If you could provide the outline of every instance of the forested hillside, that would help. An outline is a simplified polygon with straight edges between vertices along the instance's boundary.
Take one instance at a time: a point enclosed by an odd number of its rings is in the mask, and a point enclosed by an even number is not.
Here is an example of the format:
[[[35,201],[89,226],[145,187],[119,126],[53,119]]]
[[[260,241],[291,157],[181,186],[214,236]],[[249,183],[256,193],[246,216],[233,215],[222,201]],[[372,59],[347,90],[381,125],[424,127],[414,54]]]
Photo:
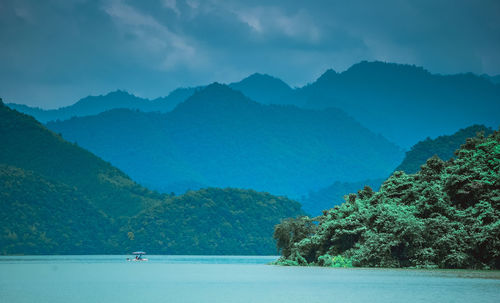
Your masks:
[[[105,253],[119,252],[119,250],[112,250],[113,245],[108,236],[117,234],[118,230],[110,217],[95,206],[89,198],[76,188],[17,167],[0,164],[0,220],[3,224],[0,228],[0,254],[70,254]]]
[[[109,111],[96,116],[78,118],[48,124],[49,128],[62,134],[65,139],[83,146],[124,171],[137,181],[160,191],[170,192],[180,184],[202,184],[206,186],[248,188],[296,197],[328,185],[337,180],[354,181],[387,176],[402,160],[402,151],[383,137],[373,133],[339,110],[331,109],[321,111],[301,109],[291,106],[263,105],[253,101],[224,85],[213,84],[196,93],[167,114],[146,113],[124,110]]]
[[[460,147],[467,138],[475,137],[478,133],[483,132],[486,136],[491,134],[493,130],[482,125],[475,125],[462,129],[451,135],[446,135],[440,136],[434,139],[427,138],[426,140],[418,142],[407,152],[403,161],[395,170],[400,170],[410,174],[416,173],[426,161],[426,160],[435,155],[446,161],[453,157],[456,150],[460,148]]]
[[[456,158],[445,162],[437,157],[430,158],[417,173],[411,175],[398,170],[383,183],[379,191],[375,192],[368,186],[349,196],[343,204],[327,211],[316,219],[320,223],[314,226],[308,218],[292,219],[283,222],[275,228],[275,237],[283,254],[278,263],[292,265],[406,267],[473,268],[483,268],[500,269],[500,130],[486,138],[482,136],[468,139],[456,153]]]
[[[302,213],[300,204],[283,197],[278,197],[265,193],[261,193],[251,190],[209,188],[196,191],[190,191],[183,195],[170,199],[166,202],[146,210],[131,218],[127,227],[123,228],[122,236],[129,231],[133,233],[125,242],[130,251],[136,247],[147,247],[149,251],[159,254],[169,254],[173,252],[180,254],[275,254],[275,243],[271,236],[274,226],[279,222],[279,218],[285,218]]]
[[[1,103],[0,109],[0,163],[16,167],[28,171],[32,171],[46,178],[74,187],[91,199],[93,204],[107,214],[116,218],[133,214],[156,203],[160,196],[135,183],[121,171],[89,152],[75,145],[64,140],[58,135],[48,130],[33,118],[9,109]]]
[[[48,130],[33,118],[8,108],[0,101],[0,195],[0,254],[92,254],[127,253],[140,247],[150,252],[175,254],[184,253],[226,254],[271,254],[273,226],[283,218],[301,214],[300,203],[263,193],[236,189],[215,189],[189,193],[185,196],[173,197],[153,192],[137,184],[121,171],[87,151],[64,140],[58,135]],[[130,234],[137,232],[137,242],[132,241]],[[242,239],[252,239],[247,245],[241,246]],[[196,239],[201,233],[205,236],[201,242]]]

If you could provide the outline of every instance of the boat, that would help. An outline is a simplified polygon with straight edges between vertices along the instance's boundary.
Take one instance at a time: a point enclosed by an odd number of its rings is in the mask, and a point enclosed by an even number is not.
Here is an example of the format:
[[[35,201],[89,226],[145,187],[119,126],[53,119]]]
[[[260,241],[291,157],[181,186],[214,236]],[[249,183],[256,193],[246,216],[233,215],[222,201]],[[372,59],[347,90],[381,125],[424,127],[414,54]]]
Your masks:
[[[148,261],[148,259],[143,257],[144,254],[145,256],[146,252],[141,251],[137,251],[132,253],[132,254],[136,256],[133,258],[127,258],[127,261],[137,262],[141,262]]]

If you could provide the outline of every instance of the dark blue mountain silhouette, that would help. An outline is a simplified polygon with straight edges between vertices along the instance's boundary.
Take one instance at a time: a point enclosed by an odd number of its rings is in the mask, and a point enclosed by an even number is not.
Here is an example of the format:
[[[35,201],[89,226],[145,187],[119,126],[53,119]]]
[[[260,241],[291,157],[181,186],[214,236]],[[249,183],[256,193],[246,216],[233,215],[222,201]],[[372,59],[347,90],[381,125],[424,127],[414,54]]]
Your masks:
[[[343,110],[373,132],[378,133],[404,148],[408,148],[427,137],[433,137],[475,124],[483,124],[489,127],[497,128],[500,123],[500,87],[497,76],[466,74],[446,75],[432,74],[421,67],[391,63],[362,61],[341,73],[329,70],[314,82],[301,88],[293,89],[281,80],[268,75],[256,73],[238,82],[228,84],[231,88],[238,90],[251,99],[264,104],[289,104],[312,109],[322,109],[333,107]],[[34,116],[40,121],[45,122],[58,119],[64,120],[74,116],[94,115],[107,110],[119,108],[138,109],[145,112],[158,111],[167,113],[202,87],[184,88],[173,91],[169,96],[152,100],[139,98],[122,91],[114,92],[104,96],[88,97],[71,106],[47,111],[9,103],[10,107]]]
[[[74,141],[125,171],[135,180],[156,189],[167,192],[179,189],[179,184],[197,184],[206,186],[251,188],[295,197],[328,185],[334,180],[351,181],[387,176],[402,159],[402,151],[383,137],[372,133],[340,110],[330,109],[321,111],[301,109],[293,106],[263,105],[247,98],[241,93],[221,84],[212,84],[181,103],[170,113],[146,113],[122,109],[105,112],[95,116],[76,118],[65,121],[48,123],[49,128],[62,134],[67,140]]]
[[[82,99],[72,105],[53,110],[44,110],[39,108],[35,108],[24,105],[11,103],[6,104],[11,108],[35,117],[40,122],[45,123],[49,121],[64,120],[74,117],[78,117],[91,115],[95,115],[108,110],[120,108],[125,108],[135,110],[139,110],[147,112],[167,112],[171,110],[178,104],[186,99],[194,93],[197,88],[180,88],[171,92],[168,96],[157,98],[153,100],[138,97],[122,90],[111,92],[105,95],[93,96],[89,96]]]
[[[266,74],[255,73],[244,79],[239,82],[229,84],[230,87],[241,92],[251,99],[264,104],[293,104],[292,100],[294,97],[292,88],[280,79],[271,76]]]
[[[483,124],[496,129],[500,123],[500,86],[482,77],[471,74],[444,75],[432,74],[421,67],[381,62],[362,62],[341,73],[330,70],[326,72],[315,82],[296,91],[302,107],[320,109],[335,107],[341,109],[359,121],[370,130],[382,134],[393,142],[407,148],[427,137],[435,137],[445,133],[450,133],[473,124]]]

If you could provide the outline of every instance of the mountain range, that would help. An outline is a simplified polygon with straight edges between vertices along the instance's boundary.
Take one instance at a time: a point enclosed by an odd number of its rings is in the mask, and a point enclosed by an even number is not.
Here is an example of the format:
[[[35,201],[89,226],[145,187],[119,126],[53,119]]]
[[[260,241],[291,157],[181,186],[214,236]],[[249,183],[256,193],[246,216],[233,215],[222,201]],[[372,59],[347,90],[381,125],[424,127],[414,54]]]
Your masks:
[[[340,73],[330,70],[326,72],[315,82],[296,91],[303,107],[321,109],[331,107],[342,109],[372,131],[383,134],[387,138],[406,149],[419,141],[429,137],[433,138],[475,124],[483,124],[496,129],[500,123],[500,86],[482,77],[472,74],[440,75],[431,73],[421,67],[381,62],[361,62]]]
[[[325,110],[307,110],[293,106],[265,105],[252,101],[239,92],[225,85],[214,83],[199,91],[168,113],[146,113],[122,109],[108,111],[95,116],[82,117],[46,124],[50,129],[63,135],[64,139],[75,142],[123,170],[135,180],[151,188],[165,192],[190,189],[178,187],[183,184],[204,186],[250,188],[275,194],[299,197],[309,191],[323,187],[336,180],[353,181],[384,176],[390,173],[401,161],[403,153],[399,148],[382,137],[371,132],[340,110],[332,108]]]
[[[305,108],[321,110],[332,107],[340,109],[374,132],[379,133],[391,141],[406,149],[428,137],[432,138],[475,124],[481,124],[495,128],[500,124],[500,118],[496,113],[500,112],[500,87],[497,76],[466,74],[445,75],[433,74],[421,67],[416,66],[381,62],[367,62],[363,61],[340,73],[328,70],[312,83],[298,88],[292,88],[280,79],[268,75],[256,73],[240,81],[229,84],[231,88],[238,90],[254,101],[265,104],[287,104]],[[166,97],[153,100],[142,99],[121,91],[114,92],[104,96],[90,97],[85,98],[73,105],[56,110],[46,111],[9,103],[11,107],[34,116],[40,121],[64,120],[74,116],[94,115],[110,109],[125,108],[147,112],[154,111],[167,112],[205,86],[200,86],[195,88],[182,88],[174,91]]]
[[[149,253],[166,254],[272,254],[276,252],[272,235],[274,226],[282,219],[303,214],[299,204],[286,198],[249,190],[227,188],[223,189],[215,188],[189,192],[180,196],[172,196],[151,191],[137,184],[121,171],[105,161],[76,145],[66,141],[31,117],[8,108],[0,100],[0,195],[0,254],[122,254],[139,249],[148,249]]]
[[[123,90],[117,90],[104,95],[86,97],[76,102],[75,104],[57,109],[49,110],[12,103],[6,104],[11,108],[35,117],[40,122],[45,123],[49,121],[64,120],[75,117],[95,115],[108,110],[119,108],[127,108],[133,110],[139,110],[145,112],[167,112],[173,109],[179,103],[183,101],[194,93],[197,88],[180,88],[171,92],[168,96],[157,98],[153,100],[138,97]]]

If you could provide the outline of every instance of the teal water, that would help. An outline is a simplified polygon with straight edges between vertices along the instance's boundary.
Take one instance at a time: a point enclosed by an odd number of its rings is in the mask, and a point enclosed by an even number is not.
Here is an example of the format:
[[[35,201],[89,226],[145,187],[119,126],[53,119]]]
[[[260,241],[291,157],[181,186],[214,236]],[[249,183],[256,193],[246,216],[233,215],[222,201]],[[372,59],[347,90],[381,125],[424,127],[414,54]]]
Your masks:
[[[135,303],[144,302],[296,302],[489,302],[500,302],[500,271],[424,270],[360,269],[344,269],[309,267],[285,267],[265,265],[277,257],[205,256],[148,256],[150,262],[125,262],[126,256],[38,256],[16,257],[0,257],[0,302],[87,302]]]

